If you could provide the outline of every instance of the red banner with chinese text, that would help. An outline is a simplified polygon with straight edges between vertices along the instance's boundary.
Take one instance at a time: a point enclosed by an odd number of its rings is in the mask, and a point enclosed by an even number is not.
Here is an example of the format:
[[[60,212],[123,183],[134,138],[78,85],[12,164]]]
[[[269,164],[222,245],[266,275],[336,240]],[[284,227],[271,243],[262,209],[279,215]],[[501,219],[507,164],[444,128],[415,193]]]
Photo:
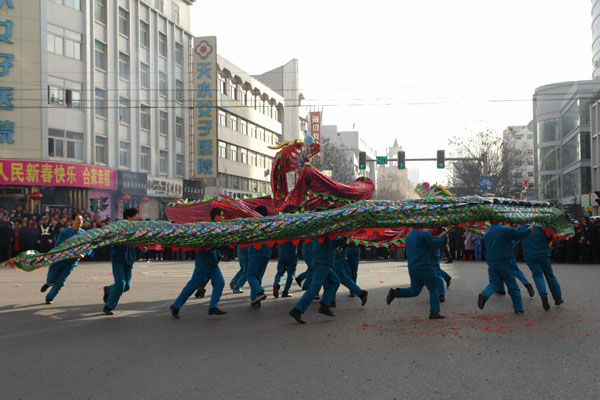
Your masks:
[[[0,160],[0,185],[21,185],[44,186],[62,186],[86,188],[116,189],[116,179],[117,171],[114,169],[83,164],[75,164],[55,162],[34,161]]]

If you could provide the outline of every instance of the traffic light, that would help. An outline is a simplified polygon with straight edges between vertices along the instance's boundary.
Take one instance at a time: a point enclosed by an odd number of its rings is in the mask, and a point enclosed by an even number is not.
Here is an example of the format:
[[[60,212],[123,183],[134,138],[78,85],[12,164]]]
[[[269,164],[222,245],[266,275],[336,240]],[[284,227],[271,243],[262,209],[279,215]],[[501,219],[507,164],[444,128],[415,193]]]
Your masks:
[[[397,165],[398,169],[405,169],[405,152],[403,151],[398,151],[397,156]]]
[[[437,153],[437,168],[441,168],[439,169],[445,168],[445,151],[443,150],[438,150]]]
[[[366,152],[359,152],[359,169],[363,169],[362,170],[366,169]]]

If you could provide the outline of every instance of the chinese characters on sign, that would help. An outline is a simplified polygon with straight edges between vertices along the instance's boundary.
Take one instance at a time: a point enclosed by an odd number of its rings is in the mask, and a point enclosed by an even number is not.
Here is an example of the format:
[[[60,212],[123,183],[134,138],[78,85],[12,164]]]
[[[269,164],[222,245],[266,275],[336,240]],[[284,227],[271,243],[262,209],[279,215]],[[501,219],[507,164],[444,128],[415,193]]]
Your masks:
[[[0,160],[0,185],[29,185],[83,187],[91,188],[112,189],[116,189],[116,170],[108,168],[86,165],[51,162],[27,161]]]
[[[0,40],[3,44],[0,53],[0,78],[7,76],[13,64],[14,55],[11,51],[14,44],[11,39],[13,28],[13,21],[9,19],[0,20]],[[0,144],[14,144],[14,137],[13,139],[15,125],[13,121],[0,119]],[[4,86],[2,80],[0,79],[0,110],[13,110],[13,97],[14,87]],[[14,9],[12,0],[0,0],[0,8]]]
[[[147,195],[153,197],[181,198],[183,193],[183,181],[180,179],[174,179],[148,176],[147,181]]]
[[[217,113],[216,109],[217,101],[217,62],[216,37],[194,38],[194,52],[193,56],[194,64],[194,85],[195,89],[194,104],[194,137],[196,142],[193,147],[197,148],[196,156],[195,177],[200,178],[215,178],[217,174],[217,145],[217,128],[216,123]]]
[[[310,112],[310,134],[313,138],[316,143],[320,143],[321,135],[321,112]]]
[[[117,173],[118,181],[117,188],[122,195],[143,196],[147,196],[147,174],[119,170]]]

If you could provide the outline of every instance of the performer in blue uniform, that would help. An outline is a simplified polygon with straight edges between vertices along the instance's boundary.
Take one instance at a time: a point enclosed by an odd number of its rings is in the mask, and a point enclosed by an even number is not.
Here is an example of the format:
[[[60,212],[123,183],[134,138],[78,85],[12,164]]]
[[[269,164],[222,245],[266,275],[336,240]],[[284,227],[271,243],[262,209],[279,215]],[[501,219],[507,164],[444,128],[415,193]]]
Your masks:
[[[247,281],[248,255],[248,247],[243,247],[237,246],[237,255],[240,269],[232,279],[230,283],[230,287],[234,294],[243,293],[241,289]]]
[[[210,280],[213,288],[208,313],[210,315],[222,315],[227,313],[219,309],[218,305],[225,283],[223,276],[218,265],[219,258],[218,249],[212,250],[201,250],[196,253],[196,257],[195,268],[192,277],[183,289],[175,301],[170,307],[171,313],[174,318],[179,319],[179,312],[181,308],[202,282]],[[221,208],[216,207],[211,210],[210,215],[211,221],[216,222],[220,222],[225,219]]]
[[[109,315],[113,315],[113,310],[116,308],[122,293],[128,291],[131,286],[131,277],[133,265],[136,259],[135,247],[130,247],[117,245],[113,245],[111,251],[111,258],[114,284],[110,286],[103,286],[104,293],[103,300],[105,304],[103,310],[104,314]],[[128,221],[138,221],[138,210],[134,208],[129,208],[123,211],[123,218]]]
[[[291,242],[287,242],[280,245],[279,244],[277,271],[274,279],[273,292],[275,298],[279,298],[279,291],[281,287],[281,282],[283,275],[287,273],[286,282],[282,293],[282,297],[289,297],[293,296],[289,292],[293,282],[298,262],[297,249],[297,245],[295,245]]]
[[[260,307],[261,301],[267,298],[267,297],[262,286],[262,279],[273,250],[264,243],[258,250],[253,246],[248,246],[248,270],[247,279],[251,289],[250,294],[251,306]],[[266,207],[261,205],[254,209],[264,217],[268,215],[268,211]]]
[[[302,256],[304,260],[307,265],[307,269],[303,272],[296,276],[295,280],[302,290],[306,290],[310,284],[312,277],[312,272],[310,264],[311,258],[311,242],[302,242]]]
[[[437,268],[436,252],[445,244],[447,232],[442,232],[439,236],[435,237],[428,231],[424,230],[414,229],[407,235],[405,242],[411,286],[410,288],[400,288],[390,289],[387,296],[386,301],[389,306],[394,298],[400,298],[415,297],[419,295],[424,285],[429,290],[430,298],[430,319],[440,319],[445,317],[440,314],[439,294],[439,290],[441,283],[441,276]]]
[[[483,309],[486,301],[495,293],[506,284],[507,288],[512,300],[515,313],[520,314],[524,312],[520,292],[515,280],[515,271],[511,261],[514,256],[512,249],[512,241],[521,239],[528,235],[533,228],[533,224],[528,230],[526,226],[515,229],[497,223],[493,223],[484,235],[484,241],[486,249],[486,258],[488,265],[489,285],[478,295],[478,308]]]
[[[341,238],[338,242],[339,245],[337,249],[334,264],[334,271],[339,278],[341,284],[347,287],[352,295],[358,296],[361,300],[362,307],[366,304],[368,296],[368,292],[359,287],[346,272],[348,268],[347,263],[347,257],[345,244],[346,240],[345,236]],[[335,306],[335,300],[330,306]]]
[[[45,300],[46,304],[51,304],[54,299],[60,290],[64,285],[68,277],[78,264],[79,260],[86,256],[82,254],[75,258],[58,261],[54,263],[49,267],[47,275],[46,283],[41,287],[40,291],[45,292],[49,287],[53,287],[46,296]],[[83,233],[83,229],[80,229],[84,219],[80,213],[74,213],[71,217],[71,226],[64,229],[58,236],[55,242],[54,247],[58,246],[66,240],[75,235]]]
[[[524,258],[528,266],[532,273],[535,284],[541,297],[543,307],[547,312],[550,308],[544,277],[548,283],[549,288],[556,305],[560,305],[564,302],[559,282],[553,272],[551,262],[551,249],[549,245],[551,238],[544,233],[538,226],[530,235],[524,238],[522,242]]]
[[[323,286],[324,292],[320,302],[319,313],[329,316],[334,316],[329,307],[335,298],[335,294],[340,284],[340,280],[333,270],[336,250],[337,246],[336,241],[325,238],[321,244],[316,238],[312,242],[311,262],[312,276],[312,280],[310,286],[289,313],[297,322],[303,324],[302,315],[310,305]]]

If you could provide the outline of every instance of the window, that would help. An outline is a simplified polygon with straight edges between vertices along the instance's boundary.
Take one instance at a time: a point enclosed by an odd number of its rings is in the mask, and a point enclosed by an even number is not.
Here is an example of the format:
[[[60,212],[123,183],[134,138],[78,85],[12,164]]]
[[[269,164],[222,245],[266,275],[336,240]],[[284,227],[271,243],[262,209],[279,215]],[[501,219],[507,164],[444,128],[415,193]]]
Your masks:
[[[243,105],[246,105],[247,101],[247,90],[242,88],[240,92],[240,100]]]
[[[220,93],[225,94],[226,94],[226,91],[225,78],[221,75],[219,73],[218,78],[218,84]]]
[[[233,99],[237,100],[237,87],[234,81],[230,81],[229,90],[230,88],[229,96]]]
[[[160,150],[160,173],[163,174],[168,174],[168,151],[164,150]]]
[[[258,164],[259,168],[265,168],[265,158],[264,156],[259,154],[257,158],[258,158]]]
[[[181,102],[185,101],[184,100],[184,91],[183,82],[179,80],[175,80],[176,100],[176,101]]]
[[[140,21],[140,45],[149,48],[150,43],[149,34],[149,24],[143,21]]]
[[[255,109],[256,107],[256,98],[253,93],[249,93],[249,104],[248,104],[251,108]]]
[[[157,10],[162,13],[164,12],[164,1],[162,0],[154,0],[154,5]]]
[[[244,149],[240,149],[240,162],[244,164],[248,164],[248,150]]]
[[[179,24],[179,7],[174,1],[172,4],[172,13],[171,17],[173,21],[175,24]]]
[[[48,104],[51,104],[63,107],[72,108],[81,108],[81,98],[82,84],[49,76],[48,77]]]
[[[248,123],[250,135],[249,136],[253,138],[256,138],[256,125],[252,124],[253,123]]]
[[[184,166],[185,158],[183,154],[177,154],[176,157],[176,161],[175,172],[177,176],[184,176]]]
[[[141,129],[148,130],[150,130],[151,126],[151,119],[150,108],[149,106],[145,104],[141,104],[140,107],[140,120]]]
[[[83,133],[53,129],[49,129],[48,132],[49,139],[48,140],[48,155],[51,157],[65,158],[79,160],[83,160]]]
[[[277,121],[278,121],[278,110],[276,106],[273,106],[272,113],[272,118]]]
[[[237,117],[236,117],[232,115],[230,118],[230,128],[235,131],[237,131],[238,125],[237,121]]]
[[[265,132],[263,128],[260,127],[257,129],[258,133],[258,139],[262,141],[266,140],[265,139]]]
[[[219,142],[219,157],[225,159],[227,158],[227,154],[226,143],[223,142]]]
[[[95,139],[95,159],[96,163],[106,164],[108,163],[107,156],[107,139],[106,137],[96,136]]]
[[[240,132],[245,135],[247,135],[248,134],[247,129],[247,122],[244,120],[240,120]]]
[[[103,43],[96,40],[95,43],[95,67],[104,70],[106,70],[106,64],[107,66],[106,57],[106,45]]]
[[[129,168],[130,166],[130,144],[127,142],[120,141],[119,144],[119,166],[122,167]]]
[[[533,134],[531,133],[532,134],[527,134],[527,139],[529,140],[533,140]]]
[[[119,52],[119,76],[120,78],[125,80],[129,80],[129,56],[121,52]]]
[[[118,11],[119,15],[119,20],[118,24],[119,28],[119,33],[123,35],[128,37],[129,35],[129,12],[124,9],[120,7]]]
[[[55,3],[59,4],[72,8],[76,10],[81,10],[81,0],[51,0]]]
[[[168,112],[166,111],[160,111],[159,116],[159,133],[162,135],[168,135]]]
[[[159,94],[166,97],[168,93],[168,91],[167,74],[163,72],[159,72]]]
[[[129,124],[130,122],[130,111],[131,109],[130,104],[130,100],[127,98],[123,97],[119,97],[119,121],[125,124]]]
[[[226,127],[226,113],[222,111],[219,111],[219,125],[225,127]]]
[[[250,160],[249,164],[252,166],[257,166],[257,153],[250,151],[249,154],[249,160]]]
[[[95,111],[96,115],[104,117],[107,117],[107,92],[104,90],[99,88],[95,88]]]
[[[94,12],[95,20],[104,24],[106,23],[106,6],[105,4],[106,0],[95,0],[94,5]]]
[[[46,25],[48,30],[47,37],[47,48],[48,52],[67,57],[80,60],[81,58],[81,50],[82,34],[50,24]]]
[[[144,63],[140,63],[140,77],[141,87],[145,89],[150,89],[150,66]]]
[[[140,167],[141,169],[146,171],[150,171],[151,159],[150,147],[148,147],[142,146],[140,152],[141,156],[140,163]]]
[[[175,61],[177,65],[182,66],[183,66],[183,45],[180,43],[175,42]]]
[[[159,32],[159,52],[160,56],[165,57],[167,57],[167,36],[163,33]]]
[[[231,158],[229,158],[233,161],[238,161],[238,159],[237,146],[231,145],[230,146],[230,150]]]
[[[244,177],[240,177],[240,186],[241,190],[248,191],[249,189],[249,179]]]
[[[240,189],[239,177],[238,176],[230,175],[229,178],[229,187],[233,189]]]
[[[175,125],[176,129],[175,130],[176,134],[176,138],[179,139],[183,140],[184,138],[184,118],[182,117],[176,116],[175,119]]]

